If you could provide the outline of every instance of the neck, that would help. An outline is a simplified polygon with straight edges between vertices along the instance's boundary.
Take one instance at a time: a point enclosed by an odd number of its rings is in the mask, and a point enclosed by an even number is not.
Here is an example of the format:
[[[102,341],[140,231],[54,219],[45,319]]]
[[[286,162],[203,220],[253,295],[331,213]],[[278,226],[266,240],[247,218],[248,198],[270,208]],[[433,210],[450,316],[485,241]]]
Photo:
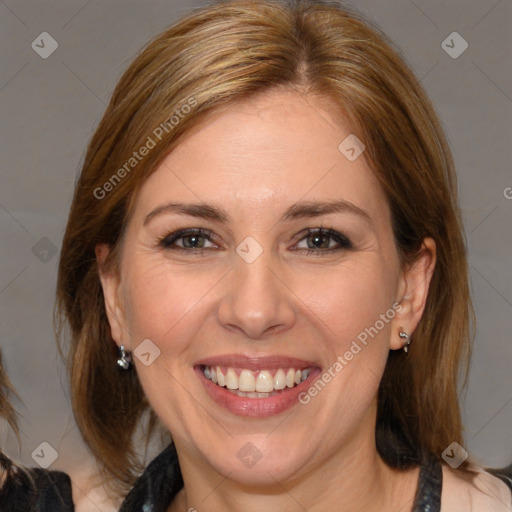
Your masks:
[[[323,512],[327,510],[335,510],[339,512],[383,512],[401,510],[405,512],[412,509],[417,483],[419,467],[404,473],[391,469],[382,460],[377,452],[375,444],[367,446],[361,444],[336,452],[315,469],[296,478],[281,482],[275,481],[266,486],[253,487],[241,484],[230,478],[214,472],[205,472],[204,466],[187,463],[192,459],[180,457],[185,486],[170,506],[169,512],[180,512],[208,510],[210,512],[259,512],[267,510],[279,510],[285,512],[296,512],[300,510],[311,512]]]

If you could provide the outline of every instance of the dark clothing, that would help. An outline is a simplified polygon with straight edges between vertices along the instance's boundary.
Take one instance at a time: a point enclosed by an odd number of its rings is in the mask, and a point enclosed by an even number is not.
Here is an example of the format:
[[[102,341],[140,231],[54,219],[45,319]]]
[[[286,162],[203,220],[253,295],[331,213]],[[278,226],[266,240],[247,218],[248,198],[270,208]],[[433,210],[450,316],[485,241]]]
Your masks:
[[[183,487],[183,481],[174,444],[171,444],[151,462],[145,471],[137,480],[134,486],[126,497],[121,506],[118,512],[166,512],[174,497]]]
[[[413,512],[440,512],[441,506],[442,478],[442,467],[437,458],[432,457],[427,463],[421,467],[415,499],[413,508]]]
[[[4,484],[0,489],[0,512],[74,512],[75,508],[72,499],[71,481],[68,475],[62,472],[39,469],[31,469],[25,470],[11,467]]]

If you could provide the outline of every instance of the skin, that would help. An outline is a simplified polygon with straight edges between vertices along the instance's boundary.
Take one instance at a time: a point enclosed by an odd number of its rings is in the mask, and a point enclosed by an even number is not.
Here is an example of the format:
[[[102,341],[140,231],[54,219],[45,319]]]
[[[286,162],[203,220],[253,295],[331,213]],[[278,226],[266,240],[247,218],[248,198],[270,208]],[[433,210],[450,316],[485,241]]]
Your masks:
[[[346,512],[412,510],[419,469],[402,473],[389,469],[378,456],[374,438],[378,387],[389,351],[401,349],[400,328],[412,334],[422,314],[435,261],[435,243],[427,238],[416,263],[407,269],[401,268],[392,233],[390,213],[386,198],[363,156],[351,162],[337,148],[352,131],[349,124],[331,116],[335,106],[324,100],[287,90],[274,90],[227,108],[189,134],[146,181],[141,190],[123,240],[119,272],[102,271],[101,278],[113,339],[133,351],[143,339],[151,339],[161,353],[148,367],[133,359],[148,400],[173,437],[177,448],[185,486],[168,511],[251,511],[272,510],[313,512],[331,510]],[[280,354],[314,361],[325,370],[347,351],[358,334],[374,324],[396,301],[402,308],[308,405],[298,404],[280,414],[263,419],[237,416],[210,400],[192,367],[201,358],[233,353],[261,356]],[[281,222],[283,211],[298,201],[326,201],[344,199],[366,212],[369,218],[347,211]],[[156,215],[145,227],[144,218],[156,207],[171,202],[208,202],[224,209],[230,220],[226,223],[171,213]],[[157,240],[181,228],[201,228],[213,231],[215,239],[199,238],[203,254],[162,248]],[[330,228],[352,240],[352,247],[330,252],[315,247],[305,228]],[[236,247],[250,235],[264,250],[250,265],[236,253]],[[250,442],[258,448],[262,458],[251,468],[242,464],[236,453]],[[96,254],[101,266],[109,247],[98,244]],[[322,247],[338,247],[336,239],[321,237]],[[191,242],[182,238],[176,244]]]

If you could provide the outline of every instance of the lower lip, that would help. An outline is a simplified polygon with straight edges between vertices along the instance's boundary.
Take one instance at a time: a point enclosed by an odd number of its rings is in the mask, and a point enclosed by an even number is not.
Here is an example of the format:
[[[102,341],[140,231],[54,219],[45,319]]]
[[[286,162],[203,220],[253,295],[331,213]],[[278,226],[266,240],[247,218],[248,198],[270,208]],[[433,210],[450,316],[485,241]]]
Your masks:
[[[241,397],[231,392],[224,387],[221,387],[206,378],[201,367],[197,367],[195,370],[209,395],[216,403],[224,407],[236,415],[250,417],[269,417],[280,413],[290,408],[299,402],[298,397],[301,393],[309,388],[317,375],[321,373],[320,368],[313,368],[308,378],[304,381],[292,388],[285,388],[280,394],[265,398],[255,398]]]

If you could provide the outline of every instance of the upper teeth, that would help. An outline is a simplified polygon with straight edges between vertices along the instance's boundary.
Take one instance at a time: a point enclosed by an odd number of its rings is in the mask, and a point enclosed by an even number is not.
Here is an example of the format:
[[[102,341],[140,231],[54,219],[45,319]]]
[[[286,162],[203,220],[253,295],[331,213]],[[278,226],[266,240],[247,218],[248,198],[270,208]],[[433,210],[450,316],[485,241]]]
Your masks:
[[[298,370],[291,368],[285,370],[280,368],[275,371],[275,375],[272,376],[271,370],[260,370],[256,372],[246,369],[239,369],[238,372],[232,367],[226,368],[224,374],[219,366],[206,366],[204,369],[204,375],[210,380],[220,386],[233,390],[238,390],[244,392],[259,392],[268,393],[277,390],[281,390],[287,387],[291,388],[307,379],[311,371],[310,369]]]

